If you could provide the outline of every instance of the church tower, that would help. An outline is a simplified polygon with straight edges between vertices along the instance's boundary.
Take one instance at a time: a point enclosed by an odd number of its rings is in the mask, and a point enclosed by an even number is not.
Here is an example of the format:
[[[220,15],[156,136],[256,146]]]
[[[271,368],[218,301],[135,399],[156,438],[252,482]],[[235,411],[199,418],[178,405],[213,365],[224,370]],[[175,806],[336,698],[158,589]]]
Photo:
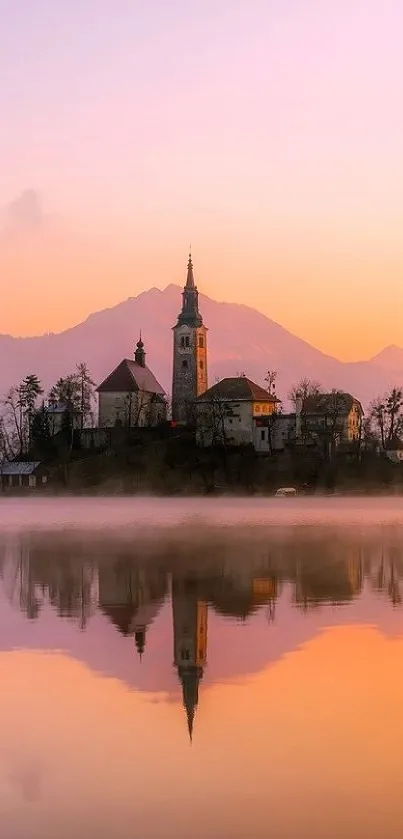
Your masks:
[[[199,683],[202,678],[207,656],[207,604],[199,598],[196,581],[189,579],[179,579],[174,576],[172,582],[172,597],[174,641],[174,662],[182,688],[183,705],[186,713],[189,737],[192,741],[194,716],[198,702],[198,695]]]
[[[205,392],[208,388],[207,369],[207,331],[198,308],[198,290],[194,281],[192,257],[189,252],[186,283],[182,293],[182,309],[176,324],[173,328],[173,373],[172,396],[172,419],[176,422],[185,424],[191,421],[193,405],[198,396]]]

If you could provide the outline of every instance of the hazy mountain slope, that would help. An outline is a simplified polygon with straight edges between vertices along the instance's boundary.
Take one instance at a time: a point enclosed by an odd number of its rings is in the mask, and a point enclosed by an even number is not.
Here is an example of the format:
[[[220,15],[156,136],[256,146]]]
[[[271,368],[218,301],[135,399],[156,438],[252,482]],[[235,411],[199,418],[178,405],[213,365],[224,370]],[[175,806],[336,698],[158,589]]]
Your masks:
[[[58,376],[68,373],[78,361],[86,360],[95,380],[99,382],[125,357],[131,357],[141,328],[147,354],[147,362],[169,394],[171,390],[172,336],[171,330],[181,306],[181,288],[171,285],[162,291],[153,288],[112,308],[90,315],[86,321],[62,333],[32,338],[16,338],[0,335],[0,389],[2,393],[29,372],[36,371],[48,388]],[[354,392],[365,404],[394,381],[394,369],[376,359],[368,362],[344,363],[324,354],[257,311],[243,305],[216,302],[200,294],[200,308],[209,331],[209,379],[212,384],[217,377],[244,372],[258,383],[262,383],[267,369],[278,370],[278,394],[285,397],[291,386],[302,376],[315,378],[328,388],[337,387]]]
[[[395,345],[390,345],[382,350],[381,352],[371,359],[371,362],[389,373],[396,371],[401,374],[403,380],[403,349]]]

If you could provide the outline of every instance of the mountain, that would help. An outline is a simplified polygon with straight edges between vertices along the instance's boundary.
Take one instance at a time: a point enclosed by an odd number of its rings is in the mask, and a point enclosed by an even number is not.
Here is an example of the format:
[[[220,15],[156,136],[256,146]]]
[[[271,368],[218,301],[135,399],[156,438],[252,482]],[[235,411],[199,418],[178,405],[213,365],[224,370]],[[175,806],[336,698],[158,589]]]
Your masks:
[[[389,371],[389,373],[394,372],[398,374],[403,378],[403,349],[395,345],[390,345],[382,350],[382,351],[371,359],[371,362],[382,368],[384,370]]]
[[[92,314],[82,323],[61,333],[25,338],[0,335],[0,392],[4,394],[11,385],[18,383],[28,372],[37,372],[47,390],[60,375],[69,373],[78,361],[86,361],[97,384],[125,357],[131,357],[141,328],[147,354],[147,362],[167,392],[171,391],[172,344],[171,328],[175,323],[181,304],[181,287],[170,285],[163,290],[152,288],[111,308]],[[209,331],[209,380],[212,384],[216,378],[244,372],[252,379],[263,384],[267,369],[278,371],[277,394],[285,399],[291,387],[304,375],[314,379],[327,388],[335,387],[353,392],[365,405],[391,385],[403,380],[403,349],[389,347],[372,360],[354,363],[344,363],[324,354],[257,311],[245,305],[218,302],[200,294],[200,309]]]

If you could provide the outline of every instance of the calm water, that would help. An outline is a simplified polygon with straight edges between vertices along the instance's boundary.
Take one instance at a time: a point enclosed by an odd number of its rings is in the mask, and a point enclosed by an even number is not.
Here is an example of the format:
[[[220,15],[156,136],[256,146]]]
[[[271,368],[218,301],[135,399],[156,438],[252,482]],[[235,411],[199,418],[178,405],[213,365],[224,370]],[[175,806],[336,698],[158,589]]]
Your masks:
[[[381,500],[163,501],[123,499],[15,502],[3,499],[0,505],[0,835],[6,839],[111,839],[267,839],[376,839],[401,839],[403,828],[403,499]]]

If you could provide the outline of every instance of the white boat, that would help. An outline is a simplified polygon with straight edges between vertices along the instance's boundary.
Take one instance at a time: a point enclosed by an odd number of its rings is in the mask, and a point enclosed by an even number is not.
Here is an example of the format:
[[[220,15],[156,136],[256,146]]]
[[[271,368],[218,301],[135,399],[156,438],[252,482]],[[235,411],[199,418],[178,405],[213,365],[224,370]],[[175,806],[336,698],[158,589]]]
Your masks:
[[[297,490],[293,487],[282,487],[277,490],[275,494],[275,497],[293,497],[297,495]]]

